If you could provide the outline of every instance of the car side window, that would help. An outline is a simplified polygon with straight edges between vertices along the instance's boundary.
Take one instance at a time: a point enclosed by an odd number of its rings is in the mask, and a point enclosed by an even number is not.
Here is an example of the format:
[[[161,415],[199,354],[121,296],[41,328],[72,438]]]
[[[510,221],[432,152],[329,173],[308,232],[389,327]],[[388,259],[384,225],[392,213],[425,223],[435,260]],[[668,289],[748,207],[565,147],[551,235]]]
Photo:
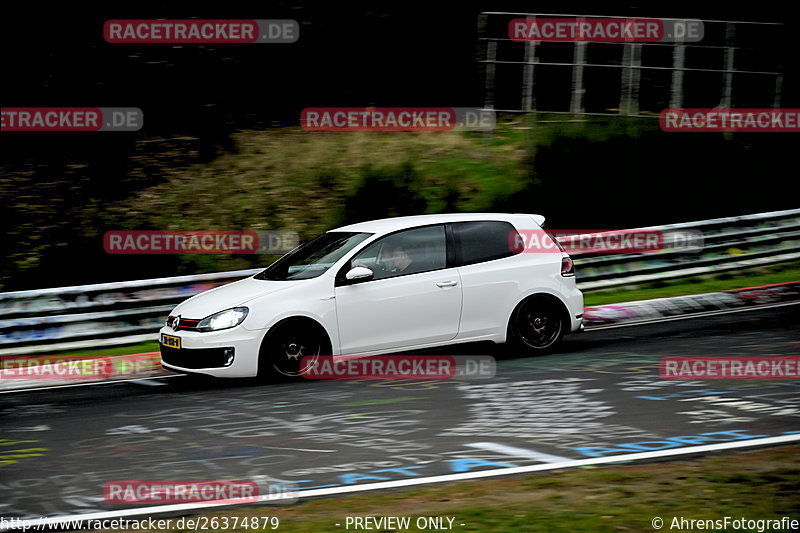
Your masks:
[[[350,267],[363,266],[373,271],[375,280],[442,269],[446,267],[446,239],[444,225],[436,225],[406,230],[389,235],[375,242],[356,255],[350,262]]]
[[[459,265],[465,265],[507,257],[520,252],[513,249],[510,243],[515,242],[513,238],[517,232],[512,224],[502,221],[472,221],[452,223],[452,228],[458,252]]]

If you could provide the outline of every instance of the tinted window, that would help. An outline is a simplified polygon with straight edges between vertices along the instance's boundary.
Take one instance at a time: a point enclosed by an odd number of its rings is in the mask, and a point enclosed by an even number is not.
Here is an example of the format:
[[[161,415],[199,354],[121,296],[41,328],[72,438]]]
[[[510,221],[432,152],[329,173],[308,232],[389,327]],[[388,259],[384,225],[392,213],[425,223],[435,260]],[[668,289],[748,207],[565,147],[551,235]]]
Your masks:
[[[516,229],[509,222],[492,221],[457,222],[452,225],[459,253],[460,265],[492,260],[516,254],[511,249],[510,243],[515,241],[510,239],[516,234]]]
[[[368,246],[351,260],[350,266],[364,266],[373,271],[374,275],[373,279],[382,279],[396,276],[423,272],[445,268],[446,264],[446,240],[444,226],[438,225],[402,231],[383,238]]]
[[[263,280],[275,280],[279,281],[307,279],[317,277],[323,273],[347,253],[371,235],[367,233],[343,232],[328,232],[309,241],[278,260],[264,271],[253,277]]]

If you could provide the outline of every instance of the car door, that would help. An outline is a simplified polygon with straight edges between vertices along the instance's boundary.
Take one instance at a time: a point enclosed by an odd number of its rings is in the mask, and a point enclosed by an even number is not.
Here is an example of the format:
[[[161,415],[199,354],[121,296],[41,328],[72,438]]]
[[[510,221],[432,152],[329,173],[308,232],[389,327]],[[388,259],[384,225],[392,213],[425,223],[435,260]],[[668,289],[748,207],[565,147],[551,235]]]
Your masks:
[[[342,354],[367,353],[371,351],[405,349],[424,344],[447,341],[454,338],[458,332],[462,300],[459,274],[456,268],[448,267],[445,225],[439,224],[400,231],[377,240],[358,253],[337,274],[335,296],[341,350]],[[354,266],[365,266],[374,272],[369,280],[346,281],[345,275]]]

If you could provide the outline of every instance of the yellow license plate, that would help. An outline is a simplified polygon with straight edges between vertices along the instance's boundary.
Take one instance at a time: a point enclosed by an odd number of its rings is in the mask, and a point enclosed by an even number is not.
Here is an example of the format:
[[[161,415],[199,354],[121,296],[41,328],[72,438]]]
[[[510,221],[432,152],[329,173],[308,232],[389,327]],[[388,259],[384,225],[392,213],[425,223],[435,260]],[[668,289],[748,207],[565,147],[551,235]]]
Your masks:
[[[179,349],[181,348],[181,341],[180,337],[170,335],[162,334],[161,340],[161,344],[168,347]]]

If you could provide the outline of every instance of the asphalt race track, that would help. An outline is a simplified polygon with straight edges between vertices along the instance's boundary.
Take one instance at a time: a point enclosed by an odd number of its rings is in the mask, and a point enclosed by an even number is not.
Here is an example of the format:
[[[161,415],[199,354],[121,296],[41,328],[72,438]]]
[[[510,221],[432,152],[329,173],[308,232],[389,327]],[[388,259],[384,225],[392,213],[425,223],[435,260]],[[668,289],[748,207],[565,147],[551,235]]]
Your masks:
[[[198,384],[183,377],[0,394],[0,515],[33,518],[120,510],[103,501],[103,483],[112,480],[176,480],[253,479],[273,487],[294,487],[301,490],[342,487],[359,484],[625,454],[800,433],[800,383],[796,381],[666,381],[659,378],[658,361],[665,356],[736,355],[797,355],[800,351],[797,305],[714,317],[587,332],[570,337],[555,354],[534,358],[509,358],[498,361],[496,379],[479,381],[423,380],[308,381],[263,385],[245,381]],[[451,354],[494,354],[489,346],[473,346],[445,352]]]

